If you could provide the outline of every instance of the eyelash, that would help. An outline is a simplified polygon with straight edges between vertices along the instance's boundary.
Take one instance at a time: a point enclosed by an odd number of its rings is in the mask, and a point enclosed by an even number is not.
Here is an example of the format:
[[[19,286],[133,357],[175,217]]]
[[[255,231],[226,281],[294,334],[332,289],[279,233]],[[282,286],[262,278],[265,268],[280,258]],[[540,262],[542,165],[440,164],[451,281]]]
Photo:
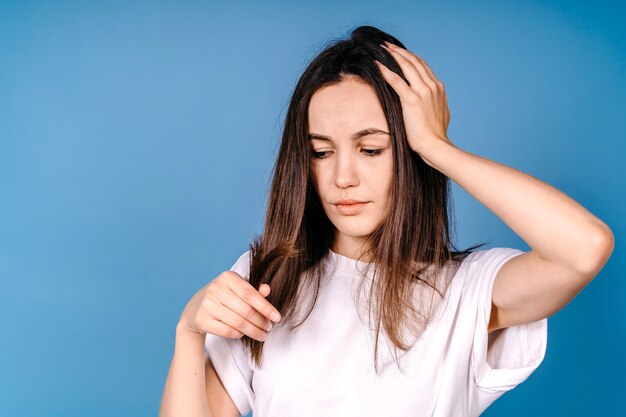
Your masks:
[[[384,149],[363,149],[361,150],[365,151],[365,155],[371,157],[376,157],[381,155],[384,151]],[[320,159],[324,159],[328,157],[329,156],[321,156],[320,154],[328,153],[328,151],[319,151],[321,152],[312,151],[312,156],[315,158]]]

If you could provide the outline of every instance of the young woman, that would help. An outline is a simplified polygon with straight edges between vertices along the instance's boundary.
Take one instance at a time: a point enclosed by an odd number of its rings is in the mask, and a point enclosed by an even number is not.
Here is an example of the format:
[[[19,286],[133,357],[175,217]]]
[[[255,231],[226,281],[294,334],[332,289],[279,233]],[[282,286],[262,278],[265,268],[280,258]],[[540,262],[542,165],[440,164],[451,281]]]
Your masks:
[[[406,49],[396,38],[376,28],[364,25],[322,51],[310,64],[298,82],[290,102],[273,178],[263,233],[232,266],[195,294],[184,310],[177,327],[175,351],[161,403],[161,416],[240,416],[253,411],[255,416],[477,416],[502,394],[524,381],[543,361],[547,343],[547,318],[565,306],[597,275],[613,251],[613,236],[608,226],[560,191],[526,174],[457,148],[446,135],[450,117],[444,87],[423,59]],[[453,250],[449,225],[449,179],[453,180],[501,218],[533,249],[527,252],[511,248]]]

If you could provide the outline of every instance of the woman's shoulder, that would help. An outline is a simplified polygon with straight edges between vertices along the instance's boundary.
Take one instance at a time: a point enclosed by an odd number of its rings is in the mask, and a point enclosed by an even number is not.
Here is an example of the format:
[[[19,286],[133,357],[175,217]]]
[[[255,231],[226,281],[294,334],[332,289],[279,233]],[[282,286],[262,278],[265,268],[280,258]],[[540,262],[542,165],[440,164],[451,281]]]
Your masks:
[[[251,254],[249,249],[242,253],[241,253],[233,265],[228,270],[238,273],[242,278],[248,280],[249,278],[250,256]]]
[[[494,248],[483,249],[477,250],[469,254],[463,261],[472,264],[488,264],[495,261],[508,258],[524,252],[516,248],[506,247],[492,247]]]

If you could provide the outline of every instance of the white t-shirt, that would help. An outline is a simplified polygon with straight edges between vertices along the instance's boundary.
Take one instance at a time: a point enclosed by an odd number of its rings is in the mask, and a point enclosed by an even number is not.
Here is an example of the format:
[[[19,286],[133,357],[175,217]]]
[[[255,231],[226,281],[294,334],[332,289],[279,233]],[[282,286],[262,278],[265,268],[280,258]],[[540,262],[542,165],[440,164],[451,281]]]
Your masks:
[[[207,333],[205,348],[224,386],[243,416],[253,410],[254,417],[309,416],[422,416],[445,417],[478,416],[499,397],[528,378],[544,359],[547,343],[547,319],[501,329],[488,334],[487,330],[491,309],[493,281],[499,268],[509,259],[523,253],[519,249],[497,247],[473,252],[464,259],[446,292],[442,312],[408,351],[396,350],[403,373],[398,367],[388,346],[392,346],[382,327],[379,342],[379,369],[382,375],[377,375],[373,365],[375,334],[360,318],[354,300],[357,265],[361,271],[366,264],[330,251],[325,261],[332,264],[327,270],[329,277],[320,289],[319,297],[311,314],[305,322],[291,334],[285,326],[275,325],[264,344],[262,368],[257,368],[243,349],[240,339],[229,339]],[[241,255],[231,269],[247,280],[249,276],[249,250]]]

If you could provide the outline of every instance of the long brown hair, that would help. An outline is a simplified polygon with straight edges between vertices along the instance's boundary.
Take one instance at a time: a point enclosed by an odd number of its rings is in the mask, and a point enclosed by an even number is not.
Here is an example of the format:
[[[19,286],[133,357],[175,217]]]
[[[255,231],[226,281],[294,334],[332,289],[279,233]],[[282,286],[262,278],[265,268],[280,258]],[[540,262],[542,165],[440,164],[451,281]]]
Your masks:
[[[405,351],[410,348],[401,337],[404,325],[415,324],[410,330],[418,337],[431,321],[437,300],[443,299],[449,280],[441,280],[440,272],[447,263],[453,265],[452,273],[471,251],[485,244],[475,245],[461,252],[453,250],[449,227],[449,205],[450,181],[445,175],[428,165],[408,146],[399,96],[386,82],[373,61],[377,60],[406,79],[394,58],[379,45],[385,40],[405,48],[398,39],[372,26],[359,26],[351,32],[349,38],[334,41],[313,59],[298,81],[288,107],[280,146],[274,168],[263,232],[250,243],[250,267],[249,284],[258,289],[263,282],[271,286],[267,300],[281,312],[282,320],[274,326],[290,326],[290,331],[301,325],[311,313],[318,297],[324,266],[322,259],[328,255],[335,238],[335,228],[326,215],[311,180],[311,150],[308,138],[308,108],[312,95],[322,87],[339,83],[348,75],[356,76],[373,87],[382,105],[392,138],[393,174],[390,208],[386,218],[368,238],[361,257],[376,265],[369,296],[370,313],[375,312],[376,322],[375,367],[378,373],[378,345],[381,323],[393,345]],[[241,341],[257,366],[261,367],[263,343],[244,335]],[[429,304],[420,302],[416,309],[415,289],[423,294],[430,293]],[[308,299],[309,307],[305,317],[295,325],[297,314]]]

